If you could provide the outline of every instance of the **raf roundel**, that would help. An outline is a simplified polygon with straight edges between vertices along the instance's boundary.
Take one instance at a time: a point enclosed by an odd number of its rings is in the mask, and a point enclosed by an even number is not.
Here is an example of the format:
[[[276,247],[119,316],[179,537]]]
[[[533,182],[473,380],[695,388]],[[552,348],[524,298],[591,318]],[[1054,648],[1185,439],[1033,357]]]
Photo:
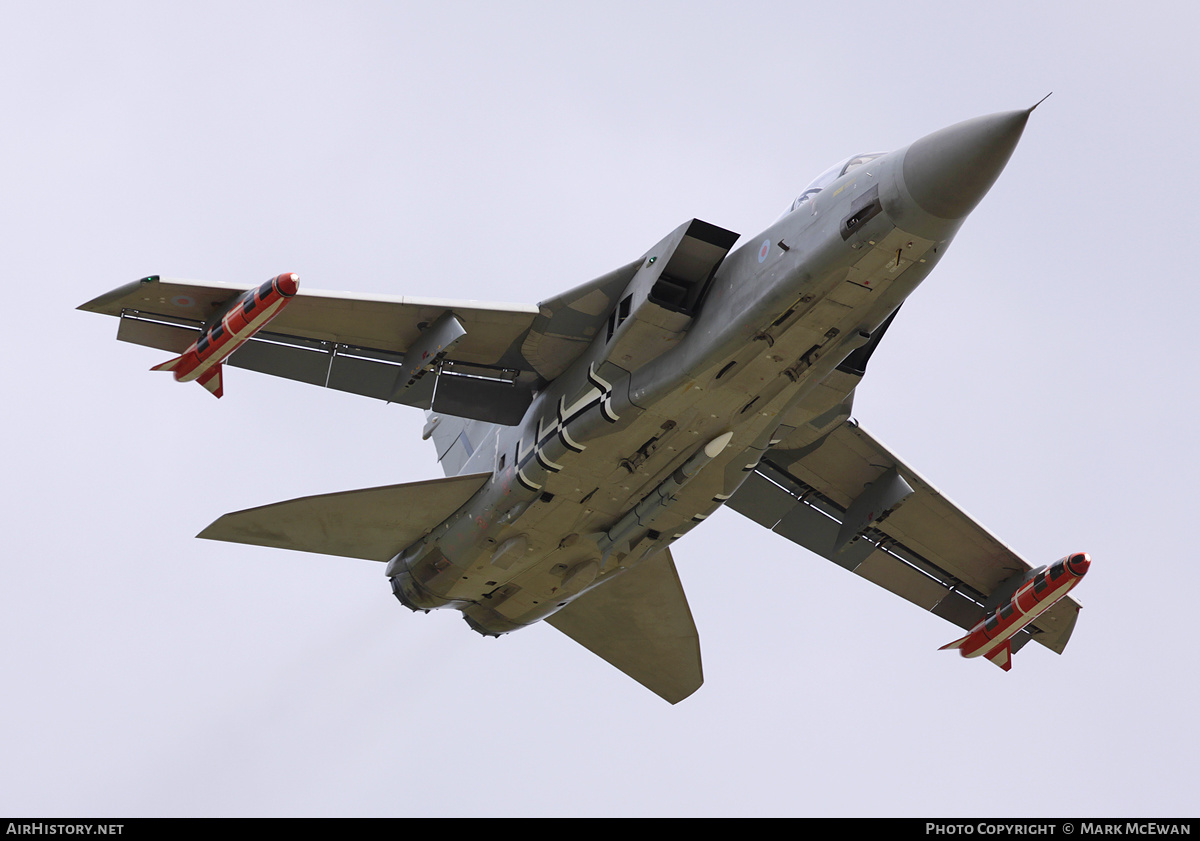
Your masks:
[[[769,239],[766,239],[761,245],[758,254],[758,262],[763,263],[769,254],[771,243]]]

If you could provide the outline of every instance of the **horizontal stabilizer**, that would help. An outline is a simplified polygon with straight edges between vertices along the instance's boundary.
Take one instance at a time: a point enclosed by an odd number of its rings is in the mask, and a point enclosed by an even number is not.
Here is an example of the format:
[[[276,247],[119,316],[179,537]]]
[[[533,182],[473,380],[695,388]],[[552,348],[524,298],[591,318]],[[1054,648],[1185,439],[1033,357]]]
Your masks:
[[[672,704],[677,703],[695,692],[703,683],[701,656],[698,634],[670,552],[665,549],[610,581],[593,589],[544,620]]]
[[[165,362],[155,366],[150,369],[152,371],[173,371],[182,360],[183,356],[177,356]]]
[[[483,473],[417,482],[304,497],[223,515],[197,536],[201,538],[386,562],[453,514],[483,486],[492,474]]]

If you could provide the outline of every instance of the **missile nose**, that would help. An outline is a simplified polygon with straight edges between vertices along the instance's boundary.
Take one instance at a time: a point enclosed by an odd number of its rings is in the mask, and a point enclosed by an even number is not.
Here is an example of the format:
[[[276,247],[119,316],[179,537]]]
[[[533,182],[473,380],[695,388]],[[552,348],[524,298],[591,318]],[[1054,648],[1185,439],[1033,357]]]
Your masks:
[[[1091,560],[1089,553],[1077,553],[1070,556],[1067,560],[1067,566],[1070,571],[1078,577],[1082,577],[1089,569]]]
[[[298,274],[294,273],[286,273],[279,275],[276,279],[276,286],[282,296],[289,297],[294,296],[298,289]]]
[[[1019,140],[1032,109],[993,114],[971,119],[943,129],[914,142],[906,151],[902,165],[903,181],[910,195],[925,212],[945,220],[958,220],[969,214],[991,187],[1008,161]]]

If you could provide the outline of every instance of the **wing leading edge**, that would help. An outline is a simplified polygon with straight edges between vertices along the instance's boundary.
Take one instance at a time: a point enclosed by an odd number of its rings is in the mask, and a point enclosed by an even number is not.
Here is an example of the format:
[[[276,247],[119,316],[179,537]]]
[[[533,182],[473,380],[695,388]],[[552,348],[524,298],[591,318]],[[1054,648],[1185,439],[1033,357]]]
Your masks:
[[[846,420],[814,444],[795,450],[769,449],[754,472],[728,503],[729,507],[794,542],[966,630],[985,617],[990,598],[1033,567],[850,419]],[[1069,595],[1011,640],[1014,653],[1031,638],[1060,654],[1070,637],[1081,605]]]

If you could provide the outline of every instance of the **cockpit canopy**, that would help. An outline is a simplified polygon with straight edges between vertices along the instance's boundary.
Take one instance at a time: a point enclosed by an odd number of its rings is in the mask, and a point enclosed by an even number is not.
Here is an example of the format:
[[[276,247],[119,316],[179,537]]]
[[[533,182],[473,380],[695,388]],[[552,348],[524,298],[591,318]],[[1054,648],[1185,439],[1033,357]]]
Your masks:
[[[854,169],[883,156],[886,152],[857,154],[834,165],[812,180],[793,203],[788,212],[794,211],[811,200],[820,192],[836,180]]]

